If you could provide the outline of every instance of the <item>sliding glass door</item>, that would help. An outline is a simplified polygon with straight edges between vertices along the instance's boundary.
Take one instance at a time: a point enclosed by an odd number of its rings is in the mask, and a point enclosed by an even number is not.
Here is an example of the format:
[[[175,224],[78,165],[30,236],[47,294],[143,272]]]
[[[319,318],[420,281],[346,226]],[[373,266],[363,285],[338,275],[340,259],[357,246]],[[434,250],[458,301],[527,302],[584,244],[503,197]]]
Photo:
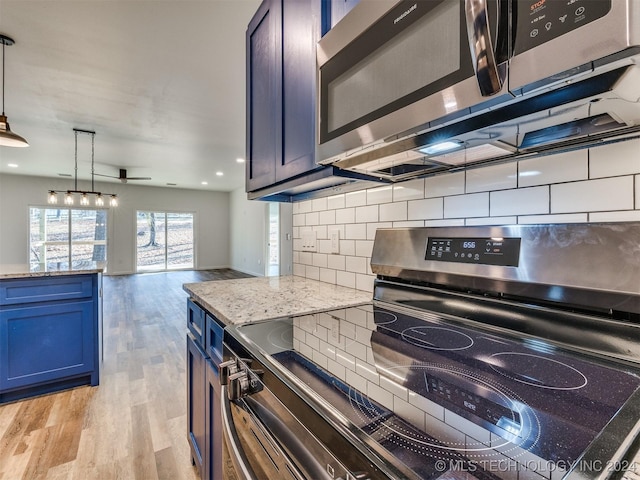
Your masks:
[[[68,269],[106,268],[107,253],[106,249],[107,239],[107,210],[85,209],[53,208],[30,207],[30,235],[29,242],[31,270]]]
[[[176,213],[145,211],[137,211],[137,272],[143,272],[194,268],[194,248],[193,213]]]

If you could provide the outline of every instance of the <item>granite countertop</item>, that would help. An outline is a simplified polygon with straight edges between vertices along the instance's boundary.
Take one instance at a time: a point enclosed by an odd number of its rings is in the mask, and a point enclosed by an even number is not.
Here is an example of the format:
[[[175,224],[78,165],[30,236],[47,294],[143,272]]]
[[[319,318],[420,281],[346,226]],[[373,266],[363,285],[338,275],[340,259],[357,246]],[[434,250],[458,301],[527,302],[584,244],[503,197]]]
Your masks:
[[[89,270],[70,270],[48,271],[22,272],[6,273],[0,272],[0,279],[32,278],[41,277],[59,276],[66,275],[77,275],[94,274],[101,273],[104,271],[101,269],[93,269]]]
[[[225,324],[234,324],[264,320],[297,315],[309,314],[330,309],[350,307],[369,303],[372,297],[372,293],[294,276],[281,276],[279,277],[265,277],[210,281],[184,284],[183,288],[198,303]]]

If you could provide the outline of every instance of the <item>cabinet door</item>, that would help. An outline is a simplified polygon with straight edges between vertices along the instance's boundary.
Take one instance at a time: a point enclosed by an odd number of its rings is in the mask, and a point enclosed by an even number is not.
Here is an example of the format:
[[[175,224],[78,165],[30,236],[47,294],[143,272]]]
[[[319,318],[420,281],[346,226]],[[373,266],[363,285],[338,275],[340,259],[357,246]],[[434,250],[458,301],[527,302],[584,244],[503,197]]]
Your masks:
[[[190,335],[187,335],[187,374],[188,436],[191,452],[192,462],[197,468],[201,478],[203,478],[205,461],[206,424],[205,417],[205,397],[206,361],[204,352],[199,348]]]
[[[335,26],[360,0],[331,0],[331,27]]]
[[[94,302],[90,300],[48,305],[36,305],[27,307],[0,310],[0,390],[4,391],[50,383],[65,378],[83,375],[97,368],[96,361],[96,323],[94,319]]]
[[[207,361],[206,380],[206,420],[207,432],[206,436],[207,442],[207,465],[205,478],[208,480],[218,480],[223,478],[222,471],[223,473],[223,446],[222,448],[223,437],[220,407],[221,409],[221,390],[217,365],[211,361]]]
[[[281,104],[279,95],[281,78],[280,65],[281,16],[280,0],[264,0],[248,26],[246,34],[246,123],[246,162],[246,191],[253,191],[275,183],[277,159],[281,156]]]
[[[315,150],[316,44],[320,37],[321,15],[321,3],[317,0],[282,0],[282,155],[276,171],[276,180],[281,181],[315,169]]]

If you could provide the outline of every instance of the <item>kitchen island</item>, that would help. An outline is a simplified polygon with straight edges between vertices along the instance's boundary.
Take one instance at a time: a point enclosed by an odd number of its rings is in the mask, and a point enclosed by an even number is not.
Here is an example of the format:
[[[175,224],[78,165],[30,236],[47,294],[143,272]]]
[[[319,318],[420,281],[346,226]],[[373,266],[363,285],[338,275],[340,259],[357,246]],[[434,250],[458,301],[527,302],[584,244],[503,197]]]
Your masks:
[[[372,293],[294,276],[281,276],[277,277],[263,277],[184,284],[183,288],[192,298],[197,303],[220,320],[224,325],[258,321],[290,316],[310,314],[329,309],[346,308],[370,303]]]
[[[11,269],[0,271],[0,404],[81,385],[98,385],[101,339],[101,296],[102,268],[91,268],[87,270],[61,269],[34,271]]]

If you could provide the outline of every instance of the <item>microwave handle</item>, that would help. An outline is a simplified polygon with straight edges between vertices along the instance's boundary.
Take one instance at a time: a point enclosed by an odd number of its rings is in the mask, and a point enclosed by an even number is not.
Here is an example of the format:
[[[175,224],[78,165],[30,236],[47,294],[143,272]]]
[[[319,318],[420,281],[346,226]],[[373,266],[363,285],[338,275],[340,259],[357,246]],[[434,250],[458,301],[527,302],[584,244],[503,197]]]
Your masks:
[[[503,70],[501,71],[497,65],[495,47],[493,46],[489,24],[487,3],[491,0],[465,0],[465,10],[469,43],[474,70],[482,96],[491,96],[501,91],[504,80]],[[499,7],[496,14],[500,15]]]

